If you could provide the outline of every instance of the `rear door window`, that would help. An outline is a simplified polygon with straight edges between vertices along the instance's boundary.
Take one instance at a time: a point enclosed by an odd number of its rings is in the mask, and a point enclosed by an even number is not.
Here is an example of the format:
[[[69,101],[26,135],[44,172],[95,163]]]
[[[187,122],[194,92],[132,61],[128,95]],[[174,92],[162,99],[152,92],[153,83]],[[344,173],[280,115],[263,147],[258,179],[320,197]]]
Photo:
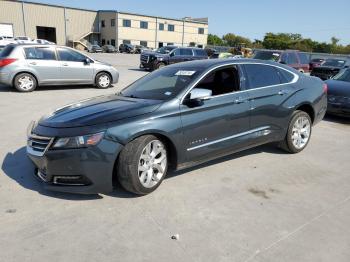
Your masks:
[[[45,60],[56,60],[56,57],[54,49],[47,47],[27,47],[29,48],[24,48],[26,59]]]
[[[281,84],[280,76],[278,74],[277,70],[274,66],[255,64],[246,64],[244,66],[247,76],[248,80],[248,84],[247,88],[250,89]]]
[[[75,51],[69,49],[63,48],[57,48],[57,52],[59,57],[59,60],[63,61],[76,62],[83,62],[86,58],[85,56]]]
[[[193,56],[193,54],[192,49],[187,49],[183,48],[185,49],[180,49],[180,55],[183,56]]]

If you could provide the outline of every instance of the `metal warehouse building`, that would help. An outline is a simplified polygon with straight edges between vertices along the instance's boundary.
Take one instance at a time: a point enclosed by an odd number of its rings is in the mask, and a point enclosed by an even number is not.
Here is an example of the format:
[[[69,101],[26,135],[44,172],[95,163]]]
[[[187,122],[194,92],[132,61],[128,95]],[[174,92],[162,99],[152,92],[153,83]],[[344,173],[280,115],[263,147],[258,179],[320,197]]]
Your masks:
[[[136,45],[142,45],[154,48],[160,47],[166,45],[173,45],[186,46],[193,45],[201,47],[205,46],[207,42],[208,28],[208,19],[204,18],[196,19],[187,17],[182,19],[176,19],[128,13],[111,10],[91,10],[29,2],[5,0],[0,0],[0,35],[5,33],[9,36],[27,36],[34,39],[46,39],[61,45],[67,45],[82,49],[93,43],[99,43],[100,45],[109,44],[117,46],[122,43],[130,43]]]

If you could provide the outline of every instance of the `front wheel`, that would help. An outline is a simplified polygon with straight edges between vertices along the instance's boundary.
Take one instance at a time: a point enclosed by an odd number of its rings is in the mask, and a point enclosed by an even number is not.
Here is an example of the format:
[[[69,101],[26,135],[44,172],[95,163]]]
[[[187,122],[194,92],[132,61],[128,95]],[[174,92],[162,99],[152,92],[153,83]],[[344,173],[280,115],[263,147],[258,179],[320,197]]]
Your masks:
[[[152,192],[159,186],[166,175],[168,166],[167,150],[165,144],[155,136],[151,135],[145,135],[147,136],[142,136],[132,141],[125,146],[120,155],[118,161],[117,175],[120,183],[126,190],[137,194],[144,195]]]
[[[306,112],[297,110],[293,113],[288,129],[287,134],[285,140],[281,143],[281,147],[286,151],[290,153],[297,153],[303,150],[307,145],[311,137],[312,127],[312,122],[310,116]]]
[[[111,80],[111,76],[108,74],[104,72],[97,74],[96,79],[96,86],[101,89],[104,89],[110,87],[112,81]]]

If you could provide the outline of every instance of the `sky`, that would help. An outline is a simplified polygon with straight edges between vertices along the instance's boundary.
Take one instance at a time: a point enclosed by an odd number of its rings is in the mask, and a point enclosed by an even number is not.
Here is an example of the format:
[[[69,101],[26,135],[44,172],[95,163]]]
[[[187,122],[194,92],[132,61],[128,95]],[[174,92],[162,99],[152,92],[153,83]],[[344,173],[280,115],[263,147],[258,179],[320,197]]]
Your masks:
[[[198,1],[180,0],[171,1],[163,0],[126,0],[124,1],[112,0],[31,0],[31,2],[39,2],[49,4],[54,4],[96,10],[114,10],[174,18],[182,18],[187,16],[196,17],[209,17],[209,33],[221,36],[227,33],[232,33],[253,39],[263,39],[266,32],[273,32],[300,33],[304,37],[308,37],[321,42],[329,42],[332,36],[339,38],[341,44],[350,44],[350,0],[288,0],[290,1],[278,0],[203,0]]]

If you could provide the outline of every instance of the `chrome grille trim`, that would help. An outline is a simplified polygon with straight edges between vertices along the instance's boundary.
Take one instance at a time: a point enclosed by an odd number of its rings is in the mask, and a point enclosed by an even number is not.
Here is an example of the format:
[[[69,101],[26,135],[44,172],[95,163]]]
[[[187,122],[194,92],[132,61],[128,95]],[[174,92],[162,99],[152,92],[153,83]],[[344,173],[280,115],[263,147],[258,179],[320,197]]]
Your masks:
[[[45,154],[52,144],[54,140],[54,138],[50,137],[39,136],[34,134],[30,134],[27,141],[27,153],[37,156],[42,156]]]
[[[149,55],[142,54],[141,57],[141,62],[144,63],[148,63],[149,61]]]

